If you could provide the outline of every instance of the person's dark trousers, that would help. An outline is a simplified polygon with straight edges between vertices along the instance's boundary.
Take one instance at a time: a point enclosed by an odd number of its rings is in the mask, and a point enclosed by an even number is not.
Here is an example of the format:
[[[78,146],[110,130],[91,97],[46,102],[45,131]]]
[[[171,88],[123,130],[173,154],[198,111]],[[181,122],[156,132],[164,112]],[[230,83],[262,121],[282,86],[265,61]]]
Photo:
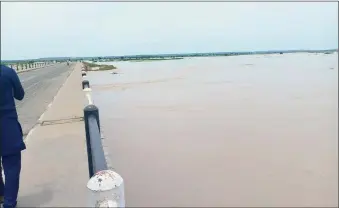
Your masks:
[[[4,195],[4,182],[2,173],[2,169],[1,156],[0,158],[0,197],[3,197]]]
[[[4,171],[5,179],[5,183],[3,188],[3,182],[0,186],[0,196],[2,192],[4,195],[4,199],[3,208],[12,208],[16,207],[17,203],[17,198],[19,189],[19,185],[21,168],[21,152],[19,152],[19,153],[11,155],[6,156],[2,156],[2,167]],[[3,181],[2,176],[1,179]]]

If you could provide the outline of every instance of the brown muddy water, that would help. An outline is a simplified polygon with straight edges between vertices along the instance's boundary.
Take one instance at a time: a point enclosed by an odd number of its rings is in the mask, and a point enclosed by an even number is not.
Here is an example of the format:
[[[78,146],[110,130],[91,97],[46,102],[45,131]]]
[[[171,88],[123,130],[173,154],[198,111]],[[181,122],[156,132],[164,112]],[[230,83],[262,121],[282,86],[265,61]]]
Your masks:
[[[338,61],[337,54],[304,54],[265,55],[201,58],[152,62],[120,62],[114,63],[119,69],[116,75],[106,72],[90,72],[88,77],[92,86],[94,103],[99,107],[103,132],[105,136],[112,163],[116,171],[122,175],[125,181],[126,206],[294,206],[338,206]]]

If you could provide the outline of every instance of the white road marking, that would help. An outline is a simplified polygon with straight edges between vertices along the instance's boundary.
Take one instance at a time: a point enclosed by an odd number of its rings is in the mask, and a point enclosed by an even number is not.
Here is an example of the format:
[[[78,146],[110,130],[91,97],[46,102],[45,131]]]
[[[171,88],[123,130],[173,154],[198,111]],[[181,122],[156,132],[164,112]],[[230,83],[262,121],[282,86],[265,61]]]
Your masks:
[[[29,140],[32,135],[34,130],[35,130],[35,125],[29,132],[25,138],[24,141],[25,144],[27,144]]]

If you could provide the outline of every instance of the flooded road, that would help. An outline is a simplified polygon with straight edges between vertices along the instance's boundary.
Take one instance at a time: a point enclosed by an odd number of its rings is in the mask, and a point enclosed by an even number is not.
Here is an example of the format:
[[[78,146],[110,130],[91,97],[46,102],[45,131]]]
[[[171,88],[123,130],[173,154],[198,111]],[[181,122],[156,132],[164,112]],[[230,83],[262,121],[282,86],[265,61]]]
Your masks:
[[[114,168],[125,178],[126,206],[294,206],[338,206],[338,65],[337,54],[301,54],[261,55],[203,58],[150,62],[120,62],[114,63],[118,68],[119,75],[106,72],[90,72],[88,76],[93,90],[94,103],[99,107],[102,128]]]

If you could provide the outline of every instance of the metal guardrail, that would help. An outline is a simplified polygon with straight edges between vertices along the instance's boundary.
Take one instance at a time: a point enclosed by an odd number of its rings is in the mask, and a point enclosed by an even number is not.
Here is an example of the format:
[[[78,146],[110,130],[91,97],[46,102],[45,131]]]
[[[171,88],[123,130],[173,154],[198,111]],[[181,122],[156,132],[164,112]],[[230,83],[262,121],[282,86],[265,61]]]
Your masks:
[[[124,182],[122,177],[117,173],[109,169],[107,164],[103,147],[102,142],[100,127],[99,108],[93,104],[91,95],[91,91],[90,85],[88,80],[82,80],[82,86],[83,90],[86,94],[86,97],[88,101],[88,105],[84,109],[84,115],[86,138],[87,154],[88,158],[89,180],[87,184],[87,187],[89,191],[89,207],[125,207],[124,186]],[[84,71],[82,71],[82,77],[86,78],[87,73]]]

